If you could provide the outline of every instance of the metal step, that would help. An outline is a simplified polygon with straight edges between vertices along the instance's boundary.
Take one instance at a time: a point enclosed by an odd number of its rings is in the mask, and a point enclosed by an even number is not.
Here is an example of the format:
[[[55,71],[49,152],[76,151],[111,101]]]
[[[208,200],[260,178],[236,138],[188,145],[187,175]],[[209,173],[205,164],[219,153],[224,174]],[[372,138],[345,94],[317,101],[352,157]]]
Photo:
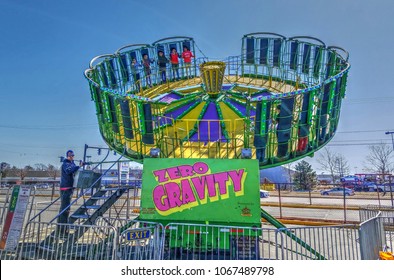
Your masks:
[[[75,214],[71,215],[72,218],[79,219],[89,219],[87,218],[91,217],[91,215],[83,214]]]
[[[56,250],[51,247],[53,246],[45,245],[39,245],[38,248],[40,250],[48,252],[54,253]]]
[[[90,209],[98,209],[102,206],[100,205],[82,205],[81,208]]]
[[[101,189],[101,191],[116,191],[120,188],[114,187],[110,188],[112,187],[109,187]]]
[[[94,200],[98,200],[105,199],[105,200],[110,198],[112,196],[103,196],[97,197],[99,196],[95,197],[91,197],[90,199]]]

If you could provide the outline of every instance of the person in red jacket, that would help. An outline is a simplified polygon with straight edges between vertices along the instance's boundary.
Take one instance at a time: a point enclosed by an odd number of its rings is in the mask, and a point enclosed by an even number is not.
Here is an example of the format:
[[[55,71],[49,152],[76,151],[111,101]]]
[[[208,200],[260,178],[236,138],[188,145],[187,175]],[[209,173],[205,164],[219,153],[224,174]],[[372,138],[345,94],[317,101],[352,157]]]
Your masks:
[[[172,66],[173,75],[174,81],[175,79],[175,74],[177,78],[179,81],[179,60],[180,56],[175,48],[172,48],[171,51],[170,57],[170,61]]]
[[[191,61],[192,57],[194,57],[193,53],[185,46],[184,46],[182,54],[182,57],[185,64],[185,68],[186,76],[189,78],[191,78],[191,68],[190,70],[191,65]]]

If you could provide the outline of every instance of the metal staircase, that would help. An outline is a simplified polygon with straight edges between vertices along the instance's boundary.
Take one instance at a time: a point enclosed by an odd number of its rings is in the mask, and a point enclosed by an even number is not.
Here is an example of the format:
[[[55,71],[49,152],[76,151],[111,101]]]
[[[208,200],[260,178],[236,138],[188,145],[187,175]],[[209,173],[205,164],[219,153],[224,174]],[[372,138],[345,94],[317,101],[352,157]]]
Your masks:
[[[38,249],[41,254],[68,254],[81,237],[82,237],[89,228],[87,226],[95,224],[96,220],[115,204],[115,202],[129,189],[126,187],[119,187],[117,188],[103,188],[99,189],[89,198],[83,202],[83,204],[72,213],[69,218],[69,224],[64,226],[67,230],[67,234],[62,233],[59,226],[55,229],[39,244]]]

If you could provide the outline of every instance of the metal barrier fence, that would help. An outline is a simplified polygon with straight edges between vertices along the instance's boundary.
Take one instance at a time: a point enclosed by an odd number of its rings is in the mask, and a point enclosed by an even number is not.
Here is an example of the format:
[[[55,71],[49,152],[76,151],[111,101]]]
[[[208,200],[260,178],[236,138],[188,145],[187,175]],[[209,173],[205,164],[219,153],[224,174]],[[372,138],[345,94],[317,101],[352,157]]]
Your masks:
[[[379,215],[382,217],[394,217],[394,208],[387,206],[386,207],[373,205],[366,205],[368,206],[360,207],[359,213],[360,217],[360,222],[363,222],[375,217]]]
[[[360,224],[360,241],[361,259],[366,260],[374,260],[379,259],[379,252],[387,250],[393,252],[394,240],[394,216],[389,217],[387,216],[383,216],[380,212],[377,216],[367,220]]]
[[[360,224],[360,235],[361,247],[360,245],[361,253],[361,258],[364,260],[374,260],[379,259],[379,251],[383,250],[383,246],[384,234],[383,225],[381,221],[378,217],[374,217]]]
[[[0,259],[6,259],[15,260],[19,259],[30,260],[113,260],[117,259],[138,260],[154,260],[162,259],[162,250],[164,242],[164,228],[161,224],[149,222],[123,219],[112,219],[103,217],[99,219],[97,225],[76,225],[52,223],[40,222],[30,222],[25,226],[23,237],[15,250],[0,250]]]
[[[98,218],[94,225],[62,225],[49,222],[58,212],[58,203],[34,200],[34,193],[30,200],[22,234],[16,250],[10,251],[0,250],[0,259],[99,259],[132,259],[136,260],[163,259],[269,259],[296,260],[319,259],[318,255],[325,259],[334,260],[377,259],[379,250],[387,249],[393,251],[394,245],[394,209],[389,206],[368,205],[357,210],[362,221],[367,221],[359,225],[350,225],[315,227],[295,227],[278,229],[270,228],[254,228],[219,225],[183,224],[171,223],[164,228],[161,224],[135,220],[136,214],[131,210],[139,208],[139,189],[130,189],[103,216]],[[2,204],[1,222],[3,227],[8,203],[8,196],[4,193]],[[30,218],[50,204],[53,209],[29,222]],[[58,231],[61,225],[70,232],[69,236],[64,236]],[[376,217],[379,212],[380,217]]]
[[[117,234],[115,229],[112,227],[87,226],[79,225],[78,226],[52,223],[36,222],[31,222],[26,225],[20,242],[14,250],[0,250],[0,259],[18,260],[76,260],[80,259],[89,260],[110,260],[115,258],[114,251],[116,247]],[[60,230],[60,225],[63,230],[67,230],[69,234],[63,234]]]
[[[316,227],[296,227],[276,229],[272,228],[257,228],[216,225],[187,224],[173,223],[169,224],[165,227],[158,223],[142,221],[101,217],[97,221],[97,225],[70,225],[40,222],[31,222],[27,224],[20,242],[14,251],[8,251],[0,250],[0,259],[15,259],[74,260],[113,260],[117,259],[126,260],[257,260],[265,259],[284,260],[306,260],[317,259],[340,260],[377,259],[381,250],[393,248],[394,240],[394,217],[376,217],[364,223],[360,227],[351,225]],[[62,228],[70,232],[66,235],[62,234]]]
[[[359,245],[359,236],[357,226],[347,225],[342,226],[307,227],[286,228],[278,229],[276,239],[278,240],[279,246],[277,246],[277,259],[286,260],[305,260],[316,259],[339,260],[356,260],[360,258]],[[293,236],[296,236],[309,246],[301,246],[302,245],[294,240]],[[308,251],[308,247],[314,248]]]
[[[384,249],[385,249],[394,253],[394,215],[390,217],[379,217],[379,220],[383,223],[384,237],[384,243],[383,241]]]
[[[119,237],[117,244],[117,258],[120,259],[146,260],[155,259],[161,259],[163,251],[162,250],[164,242],[164,228],[162,224],[158,223],[136,220],[124,219],[120,218],[100,217],[95,223],[99,226],[111,226],[117,228],[117,230]]]
[[[80,259],[87,260],[111,260],[116,258],[115,252],[116,248],[116,243],[118,236],[115,228],[107,226],[85,225],[75,225],[51,223],[29,222],[25,229],[23,240],[17,251],[17,259],[24,259],[67,260],[76,260]],[[67,230],[68,234],[63,233]]]
[[[262,205],[273,217],[284,219],[317,220],[335,223],[351,223],[356,224],[374,216],[379,210],[375,209],[382,209],[389,214],[394,211],[392,196],[389,192],[384,193],[375,190],[361,191],[357,190],[351,193],[345,188],[345,196],[343,186],[339,184],[334,184],[319,185],[315,186],[311,189],[306,189],[301,188],[295,184],[285,184],[278,183],[274,184],[262,184],[261,188],[269,191],[270,197],[261,200]],[[359,209],[371,209],[370,214],[360,212]],[[360,216],[360,214],[368,216]]]
[[[267,259],[290,260],[325,259],[334,260],[354,260],[360,257],[358,238],[358,230],[356,226],[305,227],[275,229],[220,226],[207,225],[179,224],[169,224],[166,228],[164,255],[164,259],[229,259],[246,260]]]
[[[7,210],[9,204],[10,194],[12,190],[12,188],[10,188],[2,189],[4,188],[0,189],[1,200],[0,201],[0,226],[2,227],[6,216]]]
[[[198,260],[232,260],[236,259],[243,260],[270,259],[276,259],[275,248],[276,244],[275,235],[275,229],[269,229],[213,225],[189,224],[171,223],[166,226],[164,249],[163,259]]]
[[[118,258],[124,260],[155,260],[162,259],[164,240],[164,228],[161,224],[155,223],[138,221],[134,221],[127,229],[121,232],[120,236],[117,250]]]

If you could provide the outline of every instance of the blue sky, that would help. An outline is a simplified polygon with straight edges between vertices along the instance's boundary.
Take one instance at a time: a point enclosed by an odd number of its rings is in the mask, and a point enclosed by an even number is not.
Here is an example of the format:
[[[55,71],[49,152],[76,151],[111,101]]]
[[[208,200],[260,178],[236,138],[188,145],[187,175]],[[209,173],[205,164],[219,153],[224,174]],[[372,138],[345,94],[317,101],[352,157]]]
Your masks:
[[[211,58],[223,58],[227,56],[240,54],[242,35],[254,32],[275,32],[288,37],[301,35],[317,37],[329,45],[340,46],[349,52],[351,66],[346,98],[343,102],[339,127],[336,135],[328,147],[333,151],[345,155],[352,168],[351,172],[362,171],[369,144],[383,141],[391,145],[391,138],[383,132],[394,130],[394,98],[393,91],[394,39],[392,35],[394,28],[394,1],[341,0],[259,1],[212,0],[186,1],[130,1],[74,0],[62,1],[40,0],[33,1],[11,0],[1,0],[0,5],[0,160],[18,166],[39,163],[60,165],[57,158],[70,148],[82,156],[84,144],[106,147],[99,133],[93,103],[90,99],[88,84],[82,75],[92,58],[101,54],[112,53],[124,45],[136,43],[151,43],[162,38],[181,35],[193,37],[204,54]],[[315,159],[308,160],[315,165]]]

